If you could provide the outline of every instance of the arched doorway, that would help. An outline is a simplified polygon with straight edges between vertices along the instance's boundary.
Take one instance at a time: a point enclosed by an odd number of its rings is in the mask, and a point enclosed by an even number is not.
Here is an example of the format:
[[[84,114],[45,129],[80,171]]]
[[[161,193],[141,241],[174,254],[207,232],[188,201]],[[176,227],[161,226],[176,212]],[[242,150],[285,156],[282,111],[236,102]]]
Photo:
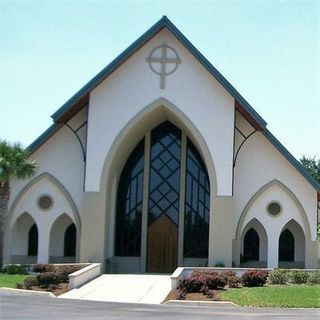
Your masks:
[[[268,241],[267,234],[265,228],[257,218],[254,218],[248,222],[242,231],[240,241],[241,239],[240,250],[240,267],[249,268],[258,268],[267,266],[267,261]]]
[[[255,229],[251,228],[252,229],[249,229],[245,235],[244,240],[243,256],[248,260],[253,261],[259,261],[259,245],[260,241],[259,236]]]
[[[299,223],[292,219],[284,226],[280,234],[279,239],[279,249],[278,253],[279,267],[284,268],[305,268],[305,235],[303,229]]]
[[[64,213],[58,217],[52,225],[50,233],[49,258],[50,263],[74,263],[75,261],[77,242],[77,230],[75,224],[68,214]]]
[[[66,229],[64,237],[64,257],[75,257],[76,253],[76,227],[74,223],[73,223]]]
[[[28,212],[24,212],[15,220],[11,229],[11,234],[10,232],[11,240],[10,244],[11,246],[11,250],[10,263],[25,264],[32,264],[37,263],[38,250],[39,236],[37,224],[35,220]]]
[[[143,138],[134,149],[130,155],[122,171],[118,187],[116,221],[115,256],[122,257],[137,257],[142,255],[143,239],[146,239],[146,271],[151,272],[171,272],[177,267],[179,254],[185,258],[208,258],[210,189],[207,171],[199,153],[186,134],[167,120],[152,130],[147,138]]]
[[[292,233],[289,229],[285,229],[281,234],[279,240],[279,261],[289,261],[293,262],[294,260],[294,252],[295,242],[294,237]]]
[[[28,256],[37,256],[38,252],[38,229],[36,224],[34,223],[31,227],[28,234]]]

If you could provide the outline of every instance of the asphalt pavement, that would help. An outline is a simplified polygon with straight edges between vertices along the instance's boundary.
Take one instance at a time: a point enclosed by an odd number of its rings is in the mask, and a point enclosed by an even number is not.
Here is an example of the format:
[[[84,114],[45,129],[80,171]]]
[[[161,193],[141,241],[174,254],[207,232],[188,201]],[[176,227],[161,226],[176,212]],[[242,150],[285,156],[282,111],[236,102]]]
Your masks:
[[[251,308],[212,306],[160,305],[117,303],[54,298],[30,296],[11,296],[3,294],[0,297],[0,320],[7,320],[75,320],[117,320],[122,319],[139,320],[147,319],[162,320],[167,319],[182,320],[242,320],[246,319],[283,320],[320,320],[320,309],[279,309],[257,308]]]

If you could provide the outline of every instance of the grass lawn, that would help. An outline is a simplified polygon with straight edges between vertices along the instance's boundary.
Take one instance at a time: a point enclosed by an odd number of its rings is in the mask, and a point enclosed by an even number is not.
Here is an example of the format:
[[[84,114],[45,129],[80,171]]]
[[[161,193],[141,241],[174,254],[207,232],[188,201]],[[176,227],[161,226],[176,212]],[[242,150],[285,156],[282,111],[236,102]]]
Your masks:
[[[23,282],[26,277],[26,275],[12,274],[14,275],[0,273],[0,287],[4,287],[15,288],[16,283],[23,283]]]
[[[231,301],[238,305],[242,306],[265,307],[310,307],[320,307],[320,285],[272,285],[274,286],[258,287],[246,287],[238,289],[230,289],[219,292],[219,299],[225,301]]]

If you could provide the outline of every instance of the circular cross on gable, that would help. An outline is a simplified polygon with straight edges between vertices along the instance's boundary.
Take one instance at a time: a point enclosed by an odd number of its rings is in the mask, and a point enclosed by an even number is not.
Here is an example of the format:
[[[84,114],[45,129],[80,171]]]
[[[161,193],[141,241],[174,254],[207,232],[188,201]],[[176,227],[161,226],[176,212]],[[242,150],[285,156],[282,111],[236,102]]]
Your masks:
[[[149,63],[149,65],[152,71],[160,76],[160,88],[163,89],[165,88],[165,77],[173,73],[177,70],[178,66],[181,61],[176,50],[164,43],[160,46],[155,47],[150,53],[149,57],[145,60]]]

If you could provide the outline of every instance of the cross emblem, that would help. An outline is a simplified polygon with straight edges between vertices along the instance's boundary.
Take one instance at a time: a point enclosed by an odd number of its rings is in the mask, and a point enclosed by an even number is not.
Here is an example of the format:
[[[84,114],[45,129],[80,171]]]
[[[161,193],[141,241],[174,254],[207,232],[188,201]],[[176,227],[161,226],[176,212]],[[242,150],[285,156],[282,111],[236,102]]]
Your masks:
[[[169,46],[165,42],[161,45],[156,47],[151,51],[149,56],[146,60],[149,64],[152,71],[160,76],[160,88],[163,89],[165,88],[165,77],[175,72],[178,66],[181,61],[175,49]]]

